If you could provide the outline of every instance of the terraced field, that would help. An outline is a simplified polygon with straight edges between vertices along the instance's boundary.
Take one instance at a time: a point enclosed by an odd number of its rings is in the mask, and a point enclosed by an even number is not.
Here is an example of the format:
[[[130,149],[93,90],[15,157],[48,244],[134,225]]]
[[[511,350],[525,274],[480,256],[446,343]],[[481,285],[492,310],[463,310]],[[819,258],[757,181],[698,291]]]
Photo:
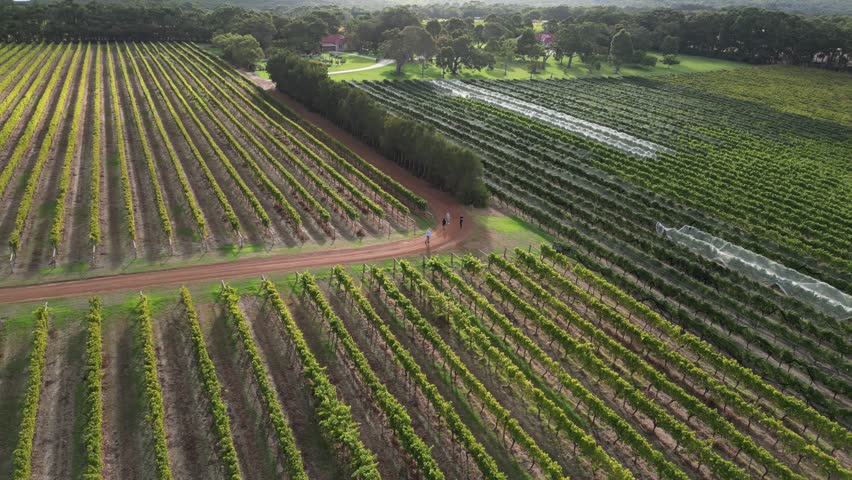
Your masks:
[[[355,154],[329,142],[321,132],[295,118],[256,89],[247,79],[187,43],[7,45],[0,60],[0,236],[3,240],[4,272],[36,272],[54,264],[70,269],[120,265],[135,258],[154,260],[189,257],[208,251],[233,251],[245,245],[274,246],[380,238],[412,228],[411,212],[423,210],[425,202]]]
[[[97,299],[23,314],[4,326],[1,401],[11,417],[17,447],[11,463],[0,464],[0,477],[32,468],[44,472],[88,472],[90,478],[153,476],[157,478],[602,478],[842,478],[850,475],[850,434],[843,426],[719,353],[713,345],[690,334],[574,260],[543,244],[538,252],[517,249],[505,256],[435,258],[412,263],[397,260],[390,266],[300,274],[278,284],[265,280],[235,288],[224,283],[210,290],[183,290],[103,304]],[[29,365],[20,381],[8,383],[9,374],[25,357]],[[3,439],[4,458],[12,443]]]

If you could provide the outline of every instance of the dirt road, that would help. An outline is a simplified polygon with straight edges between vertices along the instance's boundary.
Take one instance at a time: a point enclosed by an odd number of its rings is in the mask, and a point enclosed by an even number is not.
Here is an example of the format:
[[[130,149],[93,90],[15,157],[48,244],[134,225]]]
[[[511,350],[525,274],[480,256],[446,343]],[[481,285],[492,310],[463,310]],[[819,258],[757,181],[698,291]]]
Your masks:
[[[149,272],[98,277],[82,280],[63,281],[16,287],[0,288],[0,304],[40,301],[54,298],[97,295],[115,292],[183,284],[204,281],[256,277],[267,273],[300,271],[305,269],[343,264],[366,263],[385,259],[411,256],[427,253],[424,234],[414,238],[369,246],[327,250],[295,254],[285,254],[263,258],[257,258]],[[314,124],[426,200],[435,219],[440,220],[448,209],[451,213],[453,223],[442,234],[440,225],[435,225],[429,252],[433,253],[455,249],[462,245],[473,233],[474,223],[469,221],[463,230],[456,223],[460,214],[470,219],[469,213],[450,196],[433,188],[426,182],[413,176],[400,167],[386,159],[373,149],[317,114],[307,111],[302,105],[287,97],[274,92],[277,97],[300,115]],[[269,88],[269,82],[263,86]]]

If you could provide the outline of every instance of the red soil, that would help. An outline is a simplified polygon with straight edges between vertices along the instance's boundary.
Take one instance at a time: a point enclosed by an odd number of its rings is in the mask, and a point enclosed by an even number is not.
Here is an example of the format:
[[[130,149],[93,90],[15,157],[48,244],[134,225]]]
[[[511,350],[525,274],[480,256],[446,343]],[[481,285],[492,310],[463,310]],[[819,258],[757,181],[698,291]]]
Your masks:
[[[425,235],[414,238],[366,246],[292,254],[284,254],[263,258],[257,258],[149,272],[98,277],[88,279],[53,282],[17,287],[0,288],[0,303],[32,302],[54,298],[104,294],[114,292],[222,279],[257,277],[263,274],[297,271],[313,268],[345,264],[367,263],[392,258],[399,258],[456,249],[470,237],[474,229],[473,222],[469,222],[469,226],[461,230],[454,222],[443,234],[436,223],[429,250],[425,244]],[[305,109],[302,105],[288,97],[277,92],[271,92],[280,100],[300,115],[332,136],[369,162],[426,200],[433,216],[437,221],[449,210],[454,221],[461,215],[470,217],[467,210],[448,194],[436,190],[423,180],[415,177],[374,150],[321,116]]]

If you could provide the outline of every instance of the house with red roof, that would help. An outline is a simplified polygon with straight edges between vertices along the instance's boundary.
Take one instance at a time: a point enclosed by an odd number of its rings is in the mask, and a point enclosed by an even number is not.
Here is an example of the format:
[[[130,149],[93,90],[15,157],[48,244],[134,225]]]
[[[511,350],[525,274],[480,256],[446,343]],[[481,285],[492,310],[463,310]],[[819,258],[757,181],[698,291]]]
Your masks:
[[[344,50],[346,42],[345,36],[340,34],[332,34],[334,35],[329,35],[321,39],[320,43],[321,51],[326,52],[339,52]]]
[[[551,33],[537,33],[535,36],[537,41],[545,47],[551,47],[555,39],[554,35]]]

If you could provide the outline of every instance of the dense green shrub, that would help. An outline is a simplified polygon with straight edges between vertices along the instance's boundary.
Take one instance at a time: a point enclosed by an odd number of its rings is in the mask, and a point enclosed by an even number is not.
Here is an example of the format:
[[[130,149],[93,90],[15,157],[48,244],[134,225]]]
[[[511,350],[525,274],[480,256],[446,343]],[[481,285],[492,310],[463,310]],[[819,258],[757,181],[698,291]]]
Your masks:
[[[482,180],[482,162],[474,152],[449,141],[431,127],[414,120],[393,115],[363,92],[351,85],[330,80],[327,75],[327,67],[321,63],[303,58],[293,54],[279,53],[268,61],[267,70],[279,90],[293,97],[379,149],[389,158],[419,177],[424,178],[437,187],[450,192],[462,202],[483,207],[487,201],[488,192]]]

